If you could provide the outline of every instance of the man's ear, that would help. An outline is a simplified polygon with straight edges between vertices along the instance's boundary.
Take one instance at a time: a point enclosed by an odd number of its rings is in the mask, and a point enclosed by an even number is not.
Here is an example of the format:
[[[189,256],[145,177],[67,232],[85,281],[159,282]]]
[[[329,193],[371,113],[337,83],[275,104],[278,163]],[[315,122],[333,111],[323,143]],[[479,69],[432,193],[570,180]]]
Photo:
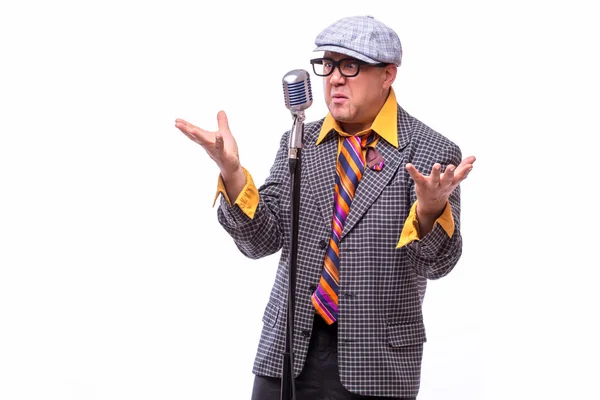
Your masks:
[[[391,87],[396,78],[397,72],[397,66],[394,64],[389,64],[385,66],[385,75],[384,86],[387,88]]]

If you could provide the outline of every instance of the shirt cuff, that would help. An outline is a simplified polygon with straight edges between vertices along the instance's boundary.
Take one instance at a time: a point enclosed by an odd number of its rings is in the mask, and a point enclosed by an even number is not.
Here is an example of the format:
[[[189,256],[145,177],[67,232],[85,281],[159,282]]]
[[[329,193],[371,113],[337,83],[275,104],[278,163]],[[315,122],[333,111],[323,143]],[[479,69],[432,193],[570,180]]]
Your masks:
[[[419,224],[417,219],[416,210],[418,201],[415,201],[404,224],[403,230],[402,230],[399,241],[396,248],[400,248],[416,240],[420,240],[419,233]],[[442,214],[433,224],[439,224],[450,238],[453,236],[454,230],[454,222],[451,210],[451,207],[448,201]]]
[[[259,193],[250,174],[246,169],[242,167],[246,179],[246,183],[237,198],[233,204],[238,206],[250,219],[253,219],[259,202]],[[213,203],[213,207],[214,207],[219,196],[222,195],[228,204],[232,206],[231,200],[229,198],[221,175],[219,174],[217,190]]]

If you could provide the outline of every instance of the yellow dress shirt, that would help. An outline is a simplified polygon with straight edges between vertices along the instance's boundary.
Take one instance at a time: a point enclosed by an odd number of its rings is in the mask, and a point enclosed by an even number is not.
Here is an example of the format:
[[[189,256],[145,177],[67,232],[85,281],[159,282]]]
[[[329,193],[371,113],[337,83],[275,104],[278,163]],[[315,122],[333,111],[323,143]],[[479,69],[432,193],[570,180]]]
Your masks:
[[[359,135],[373,130],[378,134],[379,138],[370,145],[375,147],[380,137],[396,148],[398,144],[397,119],[397,101],[392,87],[388,98],[370,128],[357,134]],[[259,193],[249,172],[243,168],[246,179],[246,184],[234,202],[249,218],[253,218],[259,203]],[[416,213],[416,208],[418,200],[412,206],[405,223],[396,247],[399,248],[419,239],[418,223]],[[454,231],[454,223],[449,202],[448,202],[442,214],[435,223],[440,225],[451,238]],[[339,133],[345,134],[335,119],[328,112],[316,142],[318,146],[332,128]],[[228,196],[221,176],[219,175],[217,191],[214,199],[213,208],[220,194],[223,195],[228,204],[233,205]],[[339,141],[343,140],[340,135]],[[338,144],[338,153],[340,146]]]

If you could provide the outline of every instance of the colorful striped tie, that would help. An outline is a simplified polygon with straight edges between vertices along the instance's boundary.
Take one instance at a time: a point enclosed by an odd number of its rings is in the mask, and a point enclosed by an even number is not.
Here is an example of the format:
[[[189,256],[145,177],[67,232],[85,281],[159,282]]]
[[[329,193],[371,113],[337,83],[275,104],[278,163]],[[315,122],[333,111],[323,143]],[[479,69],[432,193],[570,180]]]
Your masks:
[[[338,319],[339,253],[339,245],[344,223],[347,217],[356,189],[365,169],[365,159],[362,149],[375,139],[375,135],[366,135],[361,137],[351,136],[344,137],[337,164],[337,175],[335,185],[335,192],[334,209],[332,221],[332,233],[324,262],[324,266],[318,287],[312,296],[312,302],[317,312],[330,325]]]

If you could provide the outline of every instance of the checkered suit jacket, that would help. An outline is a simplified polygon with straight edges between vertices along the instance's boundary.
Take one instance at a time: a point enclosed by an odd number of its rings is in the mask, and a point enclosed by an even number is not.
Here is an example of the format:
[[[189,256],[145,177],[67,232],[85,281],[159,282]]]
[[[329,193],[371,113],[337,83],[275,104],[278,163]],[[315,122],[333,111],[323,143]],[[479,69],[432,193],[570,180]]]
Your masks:
[[[422,311],[422,304],[427,279],[437,279],[449,273],[458,261],[462,250],[460,227],[460,187],[449,197],[456,229],[451,239],[438,224],[427,236],[400,249],[396,248],[405,221],[416,198],[412,179],[403,166],[410,161],[420,172],[428,175],[434,163],[458,165],[462,158],[459,147],[398,107],[399,148],[395,148],[382,139],[376,146],[386,162],[382,171],[366,169],[358,188],[343,230],[340,252],[339,318],[338,323],[338,357],[341,382],[351,392],[374,396],[412,397],[418,395],[423,345],[426,340]],[[250,219],[236,206],[231,207],[222,200],[218,212],[219,221],[232,237],[240,251],[249,258],[255,259],[282,251],[275,280],[263,318],[264,323],[253,368],[255,375],[281,376],[282,355],[285,345],[288,264],[291,220],[288,130],[284,135],[269,177],[259,189],[260,200],[254,219]],[[296,377],[301,371],[306,358],[315,311],[310,298],[319,280],[331,227],[338,135],[332,130],[321,144],[315,145],[323,120],[305,124],[300,185],[297,261],[297,281],[295,293],[294,366]]]

